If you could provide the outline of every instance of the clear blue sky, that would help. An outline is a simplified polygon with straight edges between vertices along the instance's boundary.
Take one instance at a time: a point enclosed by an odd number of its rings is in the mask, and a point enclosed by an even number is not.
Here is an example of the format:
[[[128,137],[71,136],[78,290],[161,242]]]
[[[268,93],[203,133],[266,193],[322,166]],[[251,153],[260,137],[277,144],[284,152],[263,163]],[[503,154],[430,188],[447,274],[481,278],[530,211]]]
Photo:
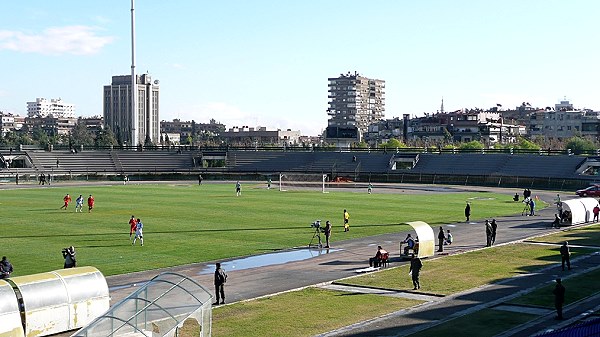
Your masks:
[[[464,108],[489,108],[499,103],[505,107],[514,107],[525,101],[539,107],[552,106],[565,97],[581,108],[600,109],[598,51],[600,0],[510,0],[496,1],[398,0],[216,1],[182,0],[173,1],[137,0],[136,4],[137,70],[161,81],[161,120],[177,118],[207,122],[212,117],[229,127],[242,125],[299,130],[306,135],[318,135],[327,125],[327,79],[349,71],[386,81],[386,118],[400,117],[404,114],[418,115],[438,110],[442,96],[448,111]],[[2,1],[0,28],[0,110],[26,115],[26,103],[38,97],[59,98],[76,105],[76,115],[102,115],[102,86],[110,83],[112,75],[130,74],[130,0]]]

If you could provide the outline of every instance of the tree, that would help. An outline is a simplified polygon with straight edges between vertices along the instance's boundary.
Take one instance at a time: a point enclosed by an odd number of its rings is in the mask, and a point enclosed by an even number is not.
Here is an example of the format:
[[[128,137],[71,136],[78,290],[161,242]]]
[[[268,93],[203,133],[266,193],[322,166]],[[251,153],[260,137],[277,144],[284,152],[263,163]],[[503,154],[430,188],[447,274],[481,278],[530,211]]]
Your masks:
[[[539,150],[541,147],[538,145],[522,137],[519,137],[518,140],[517,144],[515,147],[515,148],[528,150]]]
[[[95,141],[94,136],[87,128],[87,126],[83,123],[77,123],[71,132],[71,141],[73,146],[79,145],[88,146],[93,146]]]
[[[385,143],[380,144],[380,147],[383,148],[393,149],[398,148],[405,148],[406,146],[406,145],[395,138],[391,138]]]
[[[116,138],[110,127],[108,127],[104,130],[99,130],[96,135],[96,145],[99,147],[108,147],[117,145],[118,143]]]
[[[565,145],[565,149],[570,149],[572,153],[576,154],[580,154],[586,152],[593,152],[596,148],[593,142],[587,139],[586,139],[576,136],[571,138],[567,141]]]
[[[480,142],[475,140],[472,141],[463,143],[460,144],[458,148],[461,150],[479,150],[484,149],[484,145]]]

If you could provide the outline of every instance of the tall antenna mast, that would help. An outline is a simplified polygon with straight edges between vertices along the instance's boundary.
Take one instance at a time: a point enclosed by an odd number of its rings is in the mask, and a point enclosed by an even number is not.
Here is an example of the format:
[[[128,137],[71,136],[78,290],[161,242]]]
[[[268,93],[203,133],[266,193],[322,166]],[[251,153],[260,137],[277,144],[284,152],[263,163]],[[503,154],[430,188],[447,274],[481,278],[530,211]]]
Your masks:
[[[132,101],[131,105],[132,113],[132,118],[131,141],[133,146],[137,146],[139,142],[137,129],[138,123],[138,113],[137,84],[135,70],[135,25],[134,0],[131,0],[131,58],[132,56],[131,65],[131,97]]]

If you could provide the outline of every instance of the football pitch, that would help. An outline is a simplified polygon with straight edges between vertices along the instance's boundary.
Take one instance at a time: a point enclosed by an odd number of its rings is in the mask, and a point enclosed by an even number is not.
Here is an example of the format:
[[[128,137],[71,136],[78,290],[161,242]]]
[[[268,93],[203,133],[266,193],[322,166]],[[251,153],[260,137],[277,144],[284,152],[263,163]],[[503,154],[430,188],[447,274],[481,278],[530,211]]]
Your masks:
[[[381,193],[380,189],[369,195],[362,189],[340,189],[324,193],[312,191],[298,191],[280,192],[275,189],[267,190],[264,183],[243,183],[242,196],[236,197],[234,183],[215,183],[201,185],[184,183],[101,186],[54,186],[47,188],[0,190],[0,232],[2,236],[1,255],[6,255],[15,267],[13,277],[63,268],[61,249],[72,245],[76,247],[78,266],[91,265],[110,275],[251,255],[294,247],[307,246],[314,232],[310,225],[314,220],[330,220],[333,225],[332,242],[367,236],[405,231],[410,228],[404,222],[420,220],[433,226],[463,221],[465,201],[471,202],[473,218],[494,217],[522,212],[522,204],[511,202],[510,196],[484,192],[406,193],[398,189],[391,193]],[[132,214],[144,222],[144,246],[132,246],[129,236],[129,220]],[[75,200],[81,193],[86,199],[91,193],[96,201],[94,210],[88,214],[86,202],[83,213],[75,213]],[[342,214],[346,208],[350,215],[350,232],[343,233]],[[63,196],[68,192],[74,200],[66,211],[61,209]]]

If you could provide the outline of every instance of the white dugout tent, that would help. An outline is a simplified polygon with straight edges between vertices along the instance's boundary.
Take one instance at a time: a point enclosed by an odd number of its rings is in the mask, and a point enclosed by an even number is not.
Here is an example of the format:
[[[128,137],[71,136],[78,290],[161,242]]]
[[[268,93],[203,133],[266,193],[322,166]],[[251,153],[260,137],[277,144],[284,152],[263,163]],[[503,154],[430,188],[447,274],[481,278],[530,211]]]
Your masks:
[[[575,225],[589,222],[593,221],[593,208],[597,205],[599,205],[598,201],[594,198],[575,198],[563,201],[562,202],[562,208],[563,212],[570,212],[571,214],[566,221],[561,224],[565,225]]]

